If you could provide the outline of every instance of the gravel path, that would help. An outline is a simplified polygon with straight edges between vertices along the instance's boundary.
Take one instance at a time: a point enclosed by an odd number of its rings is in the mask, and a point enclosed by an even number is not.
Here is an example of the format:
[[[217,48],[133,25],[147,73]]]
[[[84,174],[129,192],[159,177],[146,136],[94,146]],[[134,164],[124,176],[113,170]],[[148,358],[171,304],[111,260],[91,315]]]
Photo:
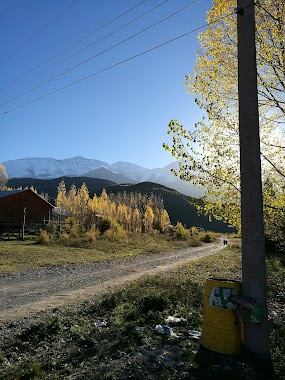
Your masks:
[[[96,295],[100,295],[127,282],[138,278],[143,275],[150,274],[155,274],[161,271],[169,269],[186,262],[200,257],[209,255],[217,251],[222,249],[221,243],[217,244],[208,244],[197,247],[188,248],[177,251],[171,251],[158,254],[150,254],[137,257],[113,261],[107,261],[77,266],[72,264],[53,266],[47,266],[35,269],[31,269],[18,273],[4,273],[0,274],[0,286],[1,290],[0,299],[0,321],[7,321],[18,320],[27,316],[33,313],[85,300]]]

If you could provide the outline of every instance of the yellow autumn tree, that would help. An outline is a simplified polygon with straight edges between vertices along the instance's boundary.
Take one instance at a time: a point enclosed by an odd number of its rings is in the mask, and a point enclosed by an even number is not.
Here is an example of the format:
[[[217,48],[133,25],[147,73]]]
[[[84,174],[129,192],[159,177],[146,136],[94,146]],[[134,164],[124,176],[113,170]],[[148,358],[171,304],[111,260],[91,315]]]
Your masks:
[[[144,226],[144,230],[146,233],[150,233],[151,232],[153,228],[154,214],[152,208],[149,206],[148,205],[144,214],[143,224]]]
[[[136,233],[140,233],[142,230],[141,214],[140,213],[137,207],[135,207],[132,214],[132,219],[131,223],[132,227],[132,231]]]
[[[85,183],[83,183],[81,187],[77,192],[77,203],[78,210],[77,212],[79,224],[80,223],[87,231],[89,224],[90,226],[91,212],[89,192],[87,187]]]
[[[195,102],[204,112],[205,116],[191,130],[187,130],[176,120],[172,120],[169,124],[168,134],[172,137],[172,143],[163,145],[180,163],[179,169],[174,173],[185,180],[205,189],[204,202],[196,205],[200,211],[225,221],[236,227],[240,228],[240,183],[239,160],[238,88],[237,81],[238,70],[237,63],[237,20],[233,10],[236,6],[236,0],[214,0],[212,9],[208,12],[207,19],[209,25],[205,32],[199,34],[200,47],[193,75],[187,75],[185,83],[188,92],[196,96]],[[284,128],[285,116],[285,2],[281,0],[265,0],[261,3],[257,2],[255,6],[256,20],[256,36],[261,152],[264,202],[265,231],[274,238],[282,239],[282,224],[284,232],[284,213],[285,209],[284,194],[285,164]]]
[[[106,217],[110,215],[110,212],[111,202],[106,191],[106,189],[103,189],[99,198],[98,199],[99,212]]]
[[[77,189],[75,185],[73,183],[70,188],[68,192],[67,199],[67,211],[69,215],[70,215],[73,222],[76,222],[78,219],[78,206]]]
[[[58,191],[57,196],[55,200],[55,204],[58,209],[59,214],[61,215],[65,212],[67,211],[67,204],[66,187],[64,181],[61,181],[57,189]]]
[[[117,208],[117,219],[121,226],[126,230],[128,230],[128,219],[129,221],[128,214],[128,209],[126,205],[124,204],[119,204]]]
[[[160,211],[160,231],[164,233],[168,228],[170,224],[170,220],[168,212],[164,209]]]

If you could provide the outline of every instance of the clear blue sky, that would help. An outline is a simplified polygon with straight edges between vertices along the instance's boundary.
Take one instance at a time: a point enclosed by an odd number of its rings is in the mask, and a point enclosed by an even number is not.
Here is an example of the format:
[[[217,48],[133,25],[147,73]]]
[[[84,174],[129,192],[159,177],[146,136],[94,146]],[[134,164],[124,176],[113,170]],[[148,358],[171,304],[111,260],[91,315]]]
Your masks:
[[[174,160],[162,147],[162,143],[168,141],[167,126],[171,119],[178,119],[186,128],[191,128],[201,115],[200,110],[195,106],[193,97],[186,93],[184,82],[185,74],[192,73],[196,58],[197,44],[197,31],[183,38],[44,98],[0,116],[1,139],[0,161],[29,157],[52,157],[58,159],[81,156],[113,163],[117,161],[129,161],[148,168],[163,167]],[[205,24],[207,11],[211,6],[211,0],[203,0],[158,25],[50,82],[12,101],[8,101],[83,61],[93,56],[190,4],[196,0],[169,0],[150,13],[53,69],[15,90],[11,90],[76,52],[98,40],[159,4],[164,0],[148,0],[124,16],[25,76],[0,90],[0,113],[5,112],[144,51]],[[72,4],[75,0],[5,0],[0,0],[0,50],[1,72],[0,87],[4,86],[141,2],[143,0],[80,0],[19,51],[12,54]]]

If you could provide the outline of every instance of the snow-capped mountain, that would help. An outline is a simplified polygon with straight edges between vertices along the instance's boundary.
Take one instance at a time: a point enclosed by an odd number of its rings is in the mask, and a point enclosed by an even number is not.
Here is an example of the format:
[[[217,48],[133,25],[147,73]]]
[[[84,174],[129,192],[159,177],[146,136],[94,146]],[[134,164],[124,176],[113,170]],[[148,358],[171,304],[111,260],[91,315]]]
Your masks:
[[[202,194],[202,190],[197,188],[192,185],[185,182],[176,177],[170,172],[171,168],[177,167],[177,161],[163,168],[148,169],[132,163],[119,161],[113,164],[109,164],[105,162],[93,159],[89,159],[77,156],[76,157],[60,160],[52,158],[26,158],[7,161],[2,163],[6,169],[9,179],[14,178],[26,178],[49,179],[65,176],[73,177],[76,176],[85,176],[97,178],[96,173],[101,178],[111,180],[118,183],[151,182],[157,183],[174,189],[184,194],[189,195],[194,197],[198,197]]]
[[[52,158],[26,158],[7,161],[2,163],[5,167],[9,178],[20,178],[27,177],[31,178],[48,179],[63,176],[80,176],[84,173],[103,167],[110,169],[110,165],[102,161],[84,158],[78,156],[76,157],[60,160]]]

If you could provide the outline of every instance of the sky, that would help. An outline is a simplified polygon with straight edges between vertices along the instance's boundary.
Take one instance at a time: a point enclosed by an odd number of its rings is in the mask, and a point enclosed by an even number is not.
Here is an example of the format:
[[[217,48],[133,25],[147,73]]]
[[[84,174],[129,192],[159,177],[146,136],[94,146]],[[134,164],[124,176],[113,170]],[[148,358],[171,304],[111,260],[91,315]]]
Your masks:
[[[163,149],[162,144],[170,141],[167,132],[169,120],[176,119],[190,130],[201,117],[201,112],[194,102],[194,97],[186,92],[185,75],[193,73],[198,48],[197,31],[175,41],[130,60],[128,59],[185,33],[189,32],[206,24],[206,14],[212,5],[210,0],[33,0],[0,0],[0,143],[0,162],[27,157],[48,157],[63,159],[78,156],[100,160],[111,164],[120,161],[127,161],[151,169],[165,166],[174,161],[173,157]],[[190,4],[191,6],[164,21],[160,21]],[[158,22],[155,26],[131,38],[130,37]]]

